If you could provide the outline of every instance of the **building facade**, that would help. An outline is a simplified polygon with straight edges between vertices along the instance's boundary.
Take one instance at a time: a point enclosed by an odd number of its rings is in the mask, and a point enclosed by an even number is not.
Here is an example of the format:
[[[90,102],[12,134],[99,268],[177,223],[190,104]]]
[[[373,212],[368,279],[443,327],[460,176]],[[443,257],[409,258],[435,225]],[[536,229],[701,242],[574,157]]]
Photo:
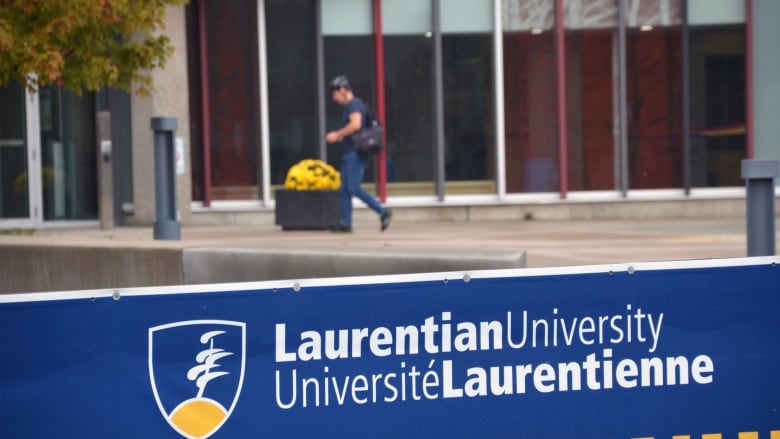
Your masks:
[[[177,51],[165,69],[153,72],[156,91],[144,98],[111,91],[79,97],[52,87],[32,94],[15,85],[0,89],[3,105],[0,116],[0,224],[37,225],[97,218],[97,183],[94,111],[111,110],[114,151],[114,204],[119,222],[149,225],[154,219],[154,190],[150,117],[177,117],[180,142],[178,200],[182,222],[187,223],[193,212],[273,208],[273,190],[282,185],[288,168],[302,159],[319,157],[339,166],[340,146],[325,146],[324,133],[339,126],[341,112],[324,89],[328,79],[341,73],[349,77],[357,94],[374,107],[386,126],[387,148],[365,180],[378,182],[372,188],[392,206],[461,203],[521,203],[529,200],[630,199],[653,193],[673,198],[710,197],[742,187],[741,158],[780,158],[780,125],[773,121],[780,112],[780,58],[773,46],[780,34],[773,22],[780,17],[780,2],[771,0],[193,0],[186,6],[169,9],[165,29]]]

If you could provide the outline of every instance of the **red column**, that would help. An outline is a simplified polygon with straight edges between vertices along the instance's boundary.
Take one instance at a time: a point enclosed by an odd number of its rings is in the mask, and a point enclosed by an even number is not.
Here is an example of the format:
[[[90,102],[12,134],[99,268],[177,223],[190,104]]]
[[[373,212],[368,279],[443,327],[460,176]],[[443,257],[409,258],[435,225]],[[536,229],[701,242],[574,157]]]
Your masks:
[[[374,0],[373,7],[374,29],[375,61],[376,105],[377,116],[382,125],[386,128],[385,95],[384,62],[384,54],[382,28],[381,0]],[[377,157],[377,188],[380,201],[384,203],[386,200],[386,185],[387,181],[386,166],[386,147]],[[386,146],[387,134],[385,131],[383,141]]]
[[[557,101],[558,129],[559,171],[559,189],[561,198],[566,198],[567,194],[568,181],[567,138],[566,68],[565,63],[565,42],[564,19],[563,0],[556,0],[555,8],[556,12],[555,30],[556,40]]]

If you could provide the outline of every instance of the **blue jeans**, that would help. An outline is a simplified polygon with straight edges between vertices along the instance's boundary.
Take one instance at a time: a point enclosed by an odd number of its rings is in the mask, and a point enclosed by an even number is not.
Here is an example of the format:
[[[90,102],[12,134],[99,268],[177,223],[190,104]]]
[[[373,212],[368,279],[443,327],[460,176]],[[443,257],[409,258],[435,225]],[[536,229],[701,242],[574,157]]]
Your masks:
[[[366,162],[358,155],[355,150],[344,153],[341,170],[341,178],[340,197],[342,213],[342,224],[346,226],[351,226],[352,214],[352,196],[356,196],[365,203],[373,210],[379,214],[385,213],[385,209],[381,205],[372,195],[363,189],[361,185],[366,167]]]

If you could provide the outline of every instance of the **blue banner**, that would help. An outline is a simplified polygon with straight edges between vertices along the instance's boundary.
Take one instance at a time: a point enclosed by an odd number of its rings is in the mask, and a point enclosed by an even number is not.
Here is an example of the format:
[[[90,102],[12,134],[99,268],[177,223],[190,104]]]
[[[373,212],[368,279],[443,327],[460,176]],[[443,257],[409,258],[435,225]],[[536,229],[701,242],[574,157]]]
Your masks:
[[[130,290],[12,295],[0,296],[0,332],[3,336],[0,370],[0,438],[219,438],[402,437],[481,438],[667,438],[721,433],[723,438],[780,436],[780,271],[778,257],[715,261],[464,273],[451,273]]]

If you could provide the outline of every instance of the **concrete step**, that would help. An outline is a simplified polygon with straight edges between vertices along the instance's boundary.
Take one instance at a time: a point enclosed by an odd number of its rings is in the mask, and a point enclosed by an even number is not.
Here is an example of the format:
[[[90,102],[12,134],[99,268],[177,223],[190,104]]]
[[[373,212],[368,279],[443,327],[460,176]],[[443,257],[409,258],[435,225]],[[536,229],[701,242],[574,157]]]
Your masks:
[[[439,204],[418,205],[391,200],[388,204],[394,211],[393,221],[411,221],[416,222],[538,220],[615,220],[689,218],[742,218],[746,214],[744,197],[694,198],[673,199],[626,200],[621,198],[606,201],[568,200],[541,198],[535,202],[507,202],[501,203],[481,201],[468,203],[451,202]],[[274,225],[273,207],[239,207],[235,205],[215,203],[215,207],[192,209],[192,224],[205,226],[250,225]],[[376,215],[360,203],[355,201],[354,222],[375,220]]]

